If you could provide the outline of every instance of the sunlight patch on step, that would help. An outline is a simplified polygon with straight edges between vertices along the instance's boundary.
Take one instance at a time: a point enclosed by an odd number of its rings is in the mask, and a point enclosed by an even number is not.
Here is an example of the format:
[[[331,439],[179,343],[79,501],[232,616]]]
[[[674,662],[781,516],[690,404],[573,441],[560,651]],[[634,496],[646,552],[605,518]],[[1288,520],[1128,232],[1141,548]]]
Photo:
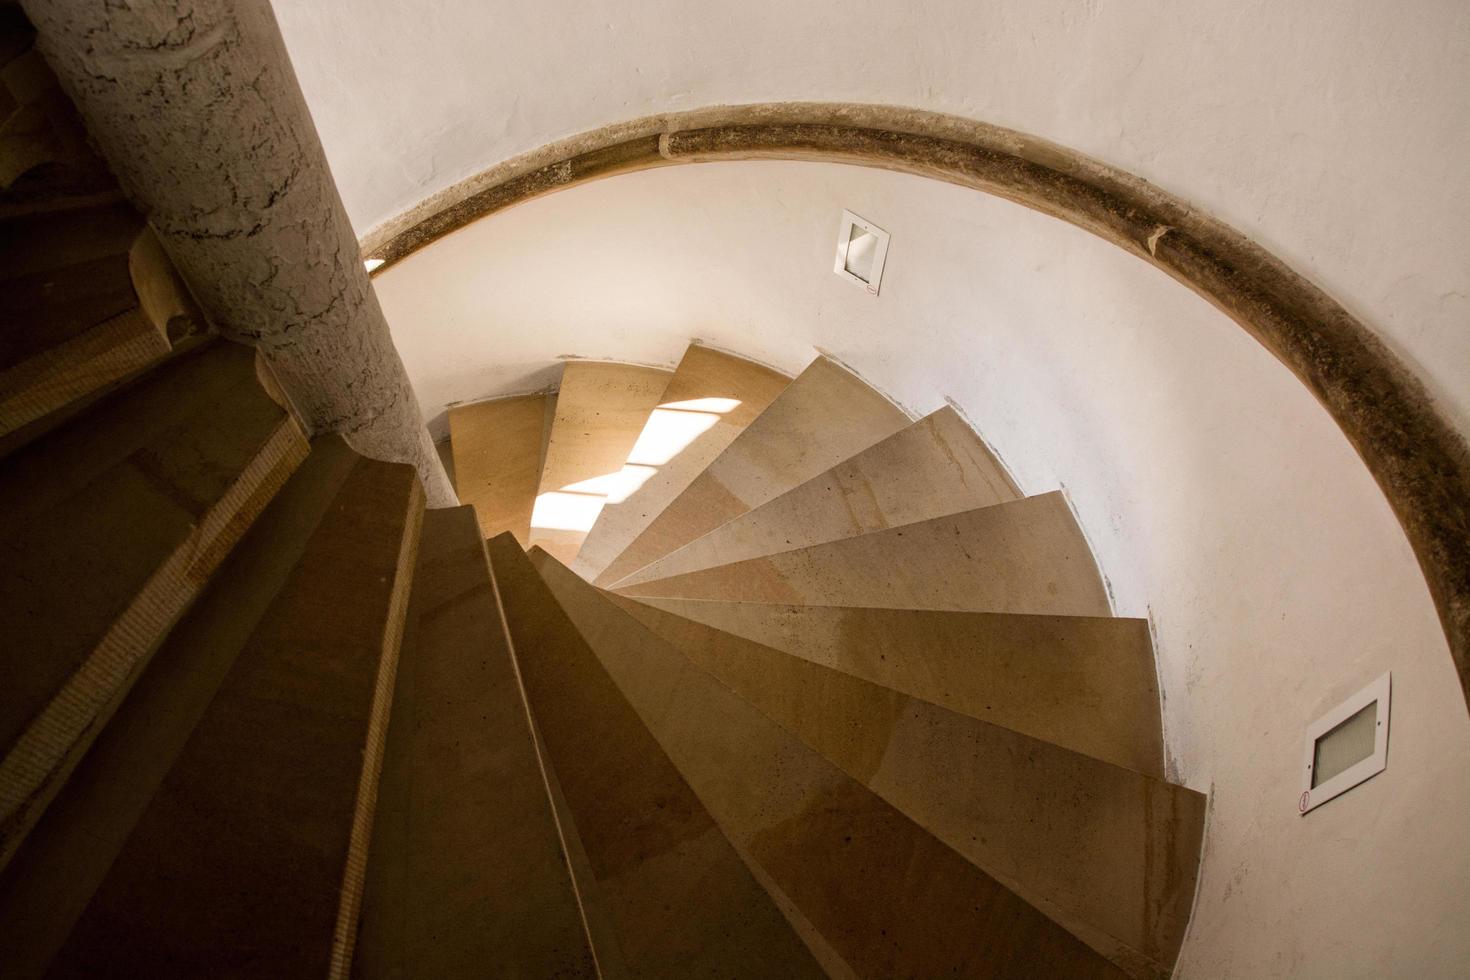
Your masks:
[[[664,403],[658,407],[662,410],[694,412],[711,412],[717,414],[727,414],[742,403],[739,399],[711,397]]]
[[[628,457],[628,464],[658,467],[664,465],[684,451],[692,442],[718,422],[721,413],[675,409],[660,406],[653,411]],[[699,401],[725,401],[714,399],[705,399]]]
[[[701,398],[663,404],[654,409],[629,454],[627,463],[618,471],[588,478],[539,495],[534,502],[531,529],[583,532],[590,531],[605,504],[625,501],[662,467],[675,458],[718,422],[721,416],[739,406],[740,400],[727,398]]]
[[[585,532],[590,530],[605,503],[605,496],[552,491],[539,495],[535,500],[531,524],[533,530],[561,530]]]
[[[608,503],[619,503],[625,500],[658,470],[655,466],[627,464],[619,471],[564,486],[560,492],[571,494],[591,495],[604,498]]]

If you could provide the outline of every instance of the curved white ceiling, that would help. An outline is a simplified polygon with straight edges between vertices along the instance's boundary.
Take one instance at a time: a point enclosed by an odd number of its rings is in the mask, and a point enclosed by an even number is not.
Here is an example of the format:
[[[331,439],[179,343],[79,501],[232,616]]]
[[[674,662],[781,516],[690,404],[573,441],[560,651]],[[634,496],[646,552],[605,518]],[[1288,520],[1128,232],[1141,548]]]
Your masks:
[[[419,4],[372,0],[275,0],[278,19],[350,214],[360,233],[469,174],[546,142],[615,121],[708,104],[771,100],[876,101],[946,111],[1044,136],[1151,179],[1229,221],[1313,278],[1387,336],[1426,376],[1463,425],[1470,422],[1470,165],[1470,5],[1454,0],[1397,5],[1368,0],[1221,3],[1202,0],[959,0],[690,3],[685,0],[466,0]]]

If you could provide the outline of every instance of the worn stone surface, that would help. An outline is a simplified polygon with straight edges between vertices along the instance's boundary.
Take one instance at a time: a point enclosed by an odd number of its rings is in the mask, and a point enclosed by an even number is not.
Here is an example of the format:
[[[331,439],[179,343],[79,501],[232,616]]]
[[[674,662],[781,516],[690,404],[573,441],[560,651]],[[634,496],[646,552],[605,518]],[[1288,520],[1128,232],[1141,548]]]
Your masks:
[[[615,362],[569,361],[564,365],[539,482],[538,501],[548,519],[538,525],[534,513],[529,540],[569,562],[575,558],[596,516],[583,522],[582,508],[599,508],[612,487],[607,484],[620,478],[625,464],[672,376],[668,370]],[[563,513],[569,503],[577,508],[574,514]]]
[[[1200,851],[1205,797],[1185,788],[1091,757],[734,635],[613,597],[623,608],[781,726],[1103,954],[1120,963],[1144,965],[1147,975],[1165,974],[1176,957],[1188,919]],[[1096,710],[1096,704],[1081,700],[1061,707],[1079,714]],[[1152,712],[1145,712],[1136,725],[1158,724]],[[891,647],[887,654],[899,659],[910,651]],[[996,690],[995,701],[1015,694]]]
[[[817,977],[823,974],[692,789],[645,726],[510,534],[501,534],[488,546],[516,657],[537,729],[585,853],[595,895],[607,913],[629,975],[639,977]]]
[[[91,898],[207,708],[243,646],[288,577],[358,457],[335,435],[315,440],[308,460],[297,470],[223,564],[202,595],[167,638],[13,860],[0,875],[0,959],[10,980],[40,978]]]
[[[635,601],[613,594],[613,598],[641,620],[666,614],[703,624],[946,708],[1160,778],[1164,775],[1159,695],[1148,622],[1129,618],[1001,614],[867,607],[811,606],[645,597]]]
[[[632,597],[659,596],[758,602],[1060,615],[1109,616],[1112,612],[1106,590],[1091,553],[1060,491],[964,512],[623,587],[616,591]]]
[[[816,359],[677,496],[673,499],[596,579],[598,585],[610,585],[732,519],[769,500],[905,427],[912,420],[886,396],[825,355]]]
[[[293,569],[249,637],[68,938],[48,975],[58,977],[347,976],[385,729],[422,512],[422,495],[415,472],[407,466],[358,459]]]
[[[524,547],[529,544],[530,524],[540,479],[552,396],[545,393],[492,400],[453,408],[448,413],[455,486],[462,502],[474,506],[485,539],[510,530]]]
[[[541,552],[533,550],[532,559],[606,671],[724,831],[781,900],[800,912],[800,924],[834,952],[853,974],[863,977],[1122,977],[1124,972],[834,764],[615,606],[597,590]]]
[[[0,6],[0,213],[18,214],[117,198],[116,186],[111,174],[87,141],[85,129],[72,106],[34,46],[34,30],[18,7],[7,3]]]
[[[554,142],[462,181],[369,232],[363,242],[364,253],[395,261],[475,219],[543,194],[607,176],[678,163],[741,159],[805,159],[873,166],[937,179],[1004,197],[1076,225],[1155,265],[1229,315],[1290,369],[1331,414],[1370,469],[1403,526],[1428,581],[1470,708],[1470,446],[1434,404],[1423,383],[1370,327],[1275,255],[1218,219],[1139,177],[1043,139],[983,122],[909,108],[868,104],[792,102],[711,107],[626,121]]]
[[[572,567],[589,580],[601,574],[608,564],[769,405],[791,381],[788,377],[752,361],[696,344],[688,347],[644,432],[657,436],[660,426],[677,419],[676,413],[701,411],[718,415],[711,424],[666,461],[659,463],[656,472],[625,500],[607,502],[584,542]],[[654,445],[649,447],[657,459],[676,448]]]
[[[10,857],[174,621],[197,596],[216,567],[305,455],[308,447],[293,419],[263,391],[256,377],[254,352],[237,344],[221,343],[169,365],[149,380],[8,459],[0,484],[0,615],[13,639],[0,663],[0,867]]]
[[[465,977],[480,975],[491,963],[502,976],[593,978],[597,973],[550,803],[498,607],[481,530],[472,506],[426,513],[385,755],[354,975],[362,980],[410,976]]]
[[[419,470],[432,506],[456,502],[361,262],[353,235],[266,0],[204,0],[193,4],[83,5],[37,0],[24,6],[38,32],[38,45],[76,105],[128,195],[141,207],[211,321],[225,334],[258,346],[309,427],[342,433],[354,447],[374,458],[412,463]]]
[[[645,581],[842,538],[1012,500],[1021,497],[982,440],[951,407],[937,411],[776,498],[748,512],[618,582],[619,588]]]
[[[196,308],[151,229],[126,202],[115,201],[90,207],[0,220],[0,320],[7,325],[0,337],[0,434],[5,436],[52,416],[83,398],[100,393],[169,354],[172,340],[189,338],[202,326]]]

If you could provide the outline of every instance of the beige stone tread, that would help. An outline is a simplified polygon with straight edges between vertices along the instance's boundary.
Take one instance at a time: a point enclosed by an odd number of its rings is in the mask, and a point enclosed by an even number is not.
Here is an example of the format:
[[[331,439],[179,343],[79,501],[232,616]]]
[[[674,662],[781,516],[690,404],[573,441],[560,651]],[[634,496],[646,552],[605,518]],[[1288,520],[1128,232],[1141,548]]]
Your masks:
[[[647,477],[627,499],[607,502],[587,537],[572,568],[589,580],[593,579],[769,405],[791,381],[789,377],[751,361],[694,343],[686,351],[626,463]]]
[[[946,406],[776,498],[736,518],[616,583],[618,588],[709,567],[834,540],[1017,499],[1021,497],[983,441],[954,409]]]
[[[1060,492],[1055,492],[634,585],[616,591],[634,597],[657,596],[818,605],[863,606],[1055,615],[1110,616],[1107,593],[1086,542]]]
[[[827,956],[829,972],[856,976],[1115,977],[1124,975],[1116,966],[807,745],[544,553],[532,552],[536,565],[600,662],[722,828],[780,898]],[[783,654],[774,654],[788,663],[801,663]]]
[[[448,412],[455,487],[462,503],[475,506],[485,539],[510,530],[524,546],[529,542],[531,517],[540,481],[550,396],[545,393],[497,399],[453,408]]]
[[[423,492],[412,466],[357,460],[293,569],[255,627],[52,964],[48,976],[346,976],[351,958],[383,742],[423,507]]]
[[[883,395],[828,357],[818,357],[696,478],[681,492],[595,580],[600,585],[610,585],[742,514],[774,498],[907,426],[912,419]]]
[[[648,597],[635,600],[613,595],[627,610],[651,627],[671,613],[673,623],[691,620],[944,707],[1159,779],[1164,777],[1159,695],[1150,632],[1145,619],[1007,614],[862,607],[814,606]]]
[[[354,975],[365,980],[403,976],[466,977],[482,975],[490,963],[500,975],[532,977],[596,977],[596,969],[541,770],[498,607],[480,526],[472,506],[426,512],[381,779]]]
[[[193,305],[155,236],[128,205],[115,203],[83,209],[0,220],[0,318],[7,326],[0,334],[0,434],[12,432],[93,391],[105,388],[169,353],[171,327],[177,319],[192,319]]]
[[[617,480],[648,419],[660,401],[673,373],[667,370],[621,363],[570,360],[564,366],[538,488],[537,506],[529,540],[569,560],[574,560],[608,492],[600,484]]]
[[[0,864],[7,860],[151,652],[308,450],[296,423],[260,388],[251,349],[222,342],[160,369],[157,376],[96,406],[86,414],[7,459],[0,482],[0,615],[11,640],[0,657]]]
[[[605,915],[617,940],[616,958],[627,976],[656,978],[725,977],[819,977],[821,969],[597,659],[512,537],[503,533],[488,546],[521,675],[534,718],[592,879],[577,881],[589,913]],[[598,945],[599,965],[604,965],[604,946]]]
[[[0,958],[12,980],[41,977],[174,762],[247,639],[290,574],[358,458],[337,436],[316,439],[308,457],[230,554],[198,600],[172,630],[0,878]]]
[[[619,604],[695,663],[833,763],[1106,956],[1140,976],[1167,976],[1181,944],[1193,897],[1204,815],[1204,796],[1182,787],[949,709],[722,631],[622,599]],[[898,660],[910,651],[881,647],[873,636],[871,646]],[[1071,710],[1081,713],[1097,709],[1095,704],[1078,703]]]

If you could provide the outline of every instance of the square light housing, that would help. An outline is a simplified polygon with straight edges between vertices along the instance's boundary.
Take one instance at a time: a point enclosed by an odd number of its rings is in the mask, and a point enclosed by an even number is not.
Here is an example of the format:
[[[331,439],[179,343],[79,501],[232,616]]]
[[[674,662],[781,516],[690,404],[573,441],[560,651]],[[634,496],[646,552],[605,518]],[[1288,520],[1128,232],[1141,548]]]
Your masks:
[[[873,296],[879,293],[889,242],[889,233],[847,210],[843,210],[839,230],[834,271],[837,275],[863,288]]]
[[[1386,768],[1391,692],[1391,673],[1385,674],[1313,722],[1307,729],[1304,749],[1305,755],[1301,793],[1298,799],[1298,810],[1304,814],[1372,777]]]

